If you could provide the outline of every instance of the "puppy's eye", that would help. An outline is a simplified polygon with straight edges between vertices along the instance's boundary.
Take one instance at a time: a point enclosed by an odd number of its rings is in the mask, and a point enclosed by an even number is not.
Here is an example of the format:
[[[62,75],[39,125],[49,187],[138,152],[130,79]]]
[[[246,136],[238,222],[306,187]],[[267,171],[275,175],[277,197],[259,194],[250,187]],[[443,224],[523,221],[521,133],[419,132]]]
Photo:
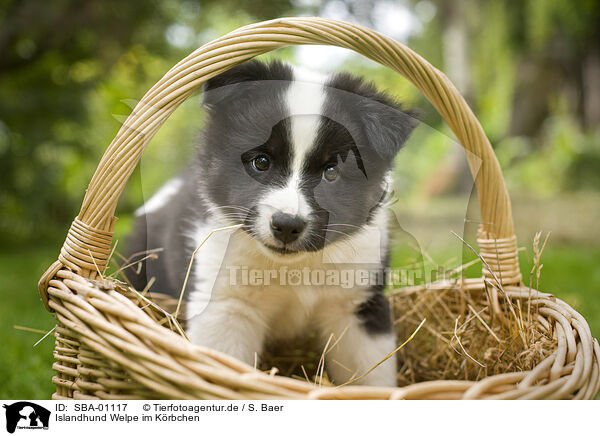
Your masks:
[[[270,160],[268,156],[264,155],[259,155],[252,160],[251,163],[252,166],[256,171],[263,172],[269,169],[270,165]]]
[[[333,165],[329,165],[331,166],[327,166],[323,172],[323,178],[327,181],[331,182],[337,179],[339,174],[339,170],[337,166]]]

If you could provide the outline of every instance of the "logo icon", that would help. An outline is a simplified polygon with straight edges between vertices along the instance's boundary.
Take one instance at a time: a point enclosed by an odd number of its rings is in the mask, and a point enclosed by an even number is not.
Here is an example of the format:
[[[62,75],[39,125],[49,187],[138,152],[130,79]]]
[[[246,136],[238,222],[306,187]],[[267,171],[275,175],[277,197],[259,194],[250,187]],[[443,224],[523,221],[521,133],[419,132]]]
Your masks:
[[[6,428],[9,433],[14,433],[17,428],[22,429],[48,429],[51,412],[43,407],[31,402],[22,401],[8,405],[4,405],[6,416]]]

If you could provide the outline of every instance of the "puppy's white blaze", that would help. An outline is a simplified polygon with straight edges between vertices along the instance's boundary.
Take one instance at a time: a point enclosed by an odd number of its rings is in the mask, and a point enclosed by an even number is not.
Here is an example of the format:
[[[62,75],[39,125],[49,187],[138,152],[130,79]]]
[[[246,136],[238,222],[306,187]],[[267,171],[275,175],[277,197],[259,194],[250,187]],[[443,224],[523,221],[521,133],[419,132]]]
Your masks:
[[[292,171],[292,175],[298,177],[305,159],[308,153],[314,145],[319,126],[320,117],[325,99],[325,92],[324,85],[325,77],[317,74],[311,73],[301,69],[295,68],[293,74],[293,80],[291,83],[286,95],[286,104],[291,117],[290,134],[290,140],[293,152]]]
[[[181,188],[183,184],[183,179],[177,177],[170,180],[164,185],[144,204],[135,211],[135,216],[137,217],[154,212],[162,208]]]
[[[311,210],[298,185],[298,181],[296,177],[292,177],[285,187],[271,190],[265,196],[261,203],[264,206],[271,209],[271,212],[279,211],[293,215],[297,215],[303,218],[307,217]]]
[[[261,237],[272,245],[277,246],[281,244],[272,236],[270,228],[270,221],[273,214],[277,212],[281,212],[296,216],[306,220],[312,210],[300,190],[298,179],[293,174],[285,187],[273,189],[267,192],[259,204],[258,215],[256,223],[258,231]]]
[[[278,211],[305,218],[310,214],[311,210],[300,189],[300,182],[303,163],[315,142],[319,126],[320,116],[325,98],[324,84],[327,77],[298,68],[293,70],[293,79],[286,93],[285,100],[288,112],[291,117],[289,140],[292,150],[291,175],[284,187],[274,189],[268,192],[260,202],[259,213],[257,220],[257,229],[262,239],[276,246],[281,245],[273,237],[270,230],[270,220],[272,215]]]
[[[292,148],[291,174],[285,186],[269,191],[261,201],[257,221],[258,232],[263,239],[274,245],[280,245],[271,235],[270,226],[271,216],[278,211],[305,218],[310,214],[311,210],[300,189],[300,182],[303,163],[314,145],[319,127],[320,116],[325,98],[324,83],[327,77],[296,68],[293,73],[293,78],[285,97],[288,112],[291,117],[289,142]]]

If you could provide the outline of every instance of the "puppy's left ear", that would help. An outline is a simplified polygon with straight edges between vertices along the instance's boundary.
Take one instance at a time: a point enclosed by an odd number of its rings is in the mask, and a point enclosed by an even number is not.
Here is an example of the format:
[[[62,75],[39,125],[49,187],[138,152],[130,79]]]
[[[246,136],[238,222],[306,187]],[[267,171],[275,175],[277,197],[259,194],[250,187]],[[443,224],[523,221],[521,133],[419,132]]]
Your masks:
[[[391,161],[402,147],[418,123],[418,112],[411,110],[405,110],[400,103],[390,96],[377,90],[374,84],[352,75],[345,73],[341,73],[334,76],[328,85],[331,88],[344,91],[345,109],[352,108],[357,110],[356,116],[358,117],[367,141],[375,150],[381,158]]]
[[[408,139],[414,129],[418,124],[417,111],[403,109],[401,105],[386,95],[382,94],[378,94],[372,98],[363,100],[361,105],[362,117],[366,136],[371,145],[375,148],[376,152],[384,159],[389,160],[393,159]]]

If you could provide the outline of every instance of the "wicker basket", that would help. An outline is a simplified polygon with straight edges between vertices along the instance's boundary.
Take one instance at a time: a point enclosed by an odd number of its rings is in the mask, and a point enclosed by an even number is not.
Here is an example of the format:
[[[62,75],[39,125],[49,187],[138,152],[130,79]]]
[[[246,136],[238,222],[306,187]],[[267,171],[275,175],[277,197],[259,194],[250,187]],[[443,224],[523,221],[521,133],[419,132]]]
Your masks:
[[[81,210],[70,228],[58,259],[41,278],[39,287],[44,305],[57,317],[54,371],[55,399],[148,399],[152,398],[215,399],[293,398],[304,399],[560,398],[594,398],[600,387],[599,365],[600,349],[583,317],[560,300],[522,285],[510,203],[498,161],[478,121],[446,76],[405,46],[367,28],[343,22],[318,18],[283,18],[243,27],[201,47],[172,68],[140,101],[104,154],[86,192]],[[172,112],[208,79],[249,58],[284,46],[301,44],[331,45],[351,49],[402,74],[424,94],[443,117],[466,150],[480,198],[482,224],[477,238],[484,271],[480,279],[461,279],[411,289],[412,293],[435,289],[487,293],[490,311],[500,314],[507,309],[504,300],[535,310],[534,327],[551,339],[550,351],[529,370],[494,375],[478,381],[452,380],[426,381],[399,388],[379,388],[364,386],[328,387],[260,371],[219,352],[191,344],[178,330],[171,316],[159,306],[124,286],[101,277],[110,256],[117,200],[149,141]]]

